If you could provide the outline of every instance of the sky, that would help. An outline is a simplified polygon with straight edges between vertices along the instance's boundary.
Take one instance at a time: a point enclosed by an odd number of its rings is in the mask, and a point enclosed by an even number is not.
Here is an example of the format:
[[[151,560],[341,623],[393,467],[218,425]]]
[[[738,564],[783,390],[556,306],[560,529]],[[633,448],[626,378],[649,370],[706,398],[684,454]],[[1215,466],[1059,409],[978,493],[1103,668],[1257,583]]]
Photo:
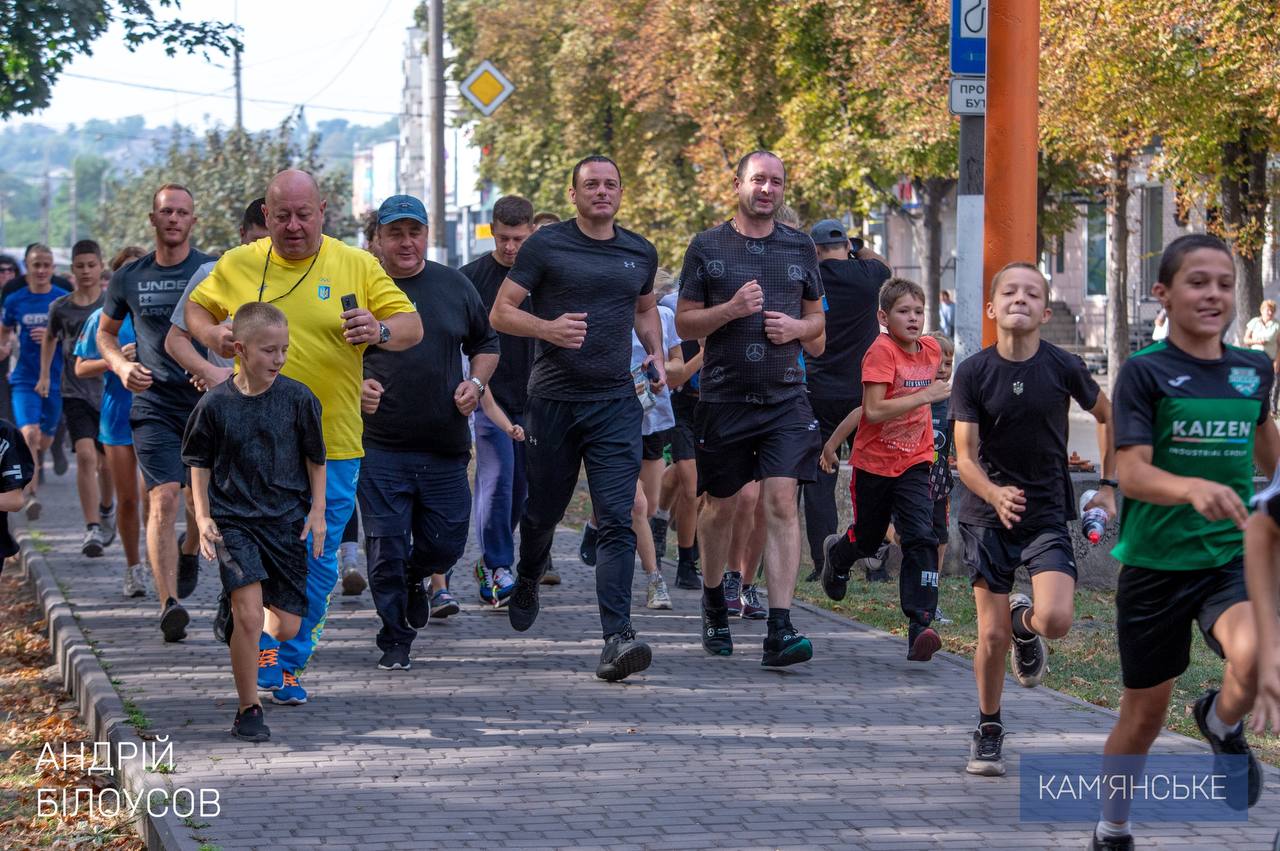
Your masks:
[[[183,0],[178,16],[190,20],[236,21],[243,27],[242,78],[245,128],[258,131],[279,125],[295,104],[305,103],[309,123],[343,117],[354,124],[376,125],[399,113],[407,28],[411,26],[418,0]],[[109,120],[141,114],[150,126],[164,126],[176,122],[202,129],[212,124],[233,125],[235,112],[232,58],[214,54],[207,60],[198,55],[167,57],[161,47],[151,43],[130,54],[118,25],[93,44],[93,55],[77,57],[54,86],[50,107],[31,116],[11,119],[9,123],[35,122],[56,128],[94,118]],[[138,85],[180,89],[187,93],[148,90]],[[158,17],[175,17],[171,9],[160,9]],[[126,86],[100,80],[136,84]]]

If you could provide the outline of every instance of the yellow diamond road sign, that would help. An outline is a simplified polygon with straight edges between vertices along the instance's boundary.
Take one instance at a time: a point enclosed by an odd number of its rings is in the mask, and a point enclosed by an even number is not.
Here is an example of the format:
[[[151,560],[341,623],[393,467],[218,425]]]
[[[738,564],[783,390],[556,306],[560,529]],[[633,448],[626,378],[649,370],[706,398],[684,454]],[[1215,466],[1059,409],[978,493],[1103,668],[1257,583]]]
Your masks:
[[[485,59],[461,84],[461,93],[486,116],[491,115],[510,95],[514,90],[514,85],[489,61]]]

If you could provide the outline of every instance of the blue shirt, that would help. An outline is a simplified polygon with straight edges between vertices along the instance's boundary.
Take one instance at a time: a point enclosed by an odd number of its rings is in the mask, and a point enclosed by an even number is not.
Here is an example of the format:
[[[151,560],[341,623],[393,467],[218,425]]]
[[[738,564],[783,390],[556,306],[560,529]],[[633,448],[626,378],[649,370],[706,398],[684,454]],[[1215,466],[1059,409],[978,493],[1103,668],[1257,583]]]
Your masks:
[[[100,307],[86,319],[85,323],[75,344],[74,355],[87,360],[103,358],[96,344],[96,336],[102,312]],[[104,375],[104,393],[111,396],[115,402],[130,402],[132,396],[112,370],[108,370]],[[131,316],[126,316],[122,322],[118,335],[119,343],[122,347],[131,343],[137,343]]]
[[[63,289],[54,286],[46,293],[33,293],[27,286],[5,298],[3,309],[3,323],[6,327],[18,329],[19,351],[17,362],[10,376],[11,385],[34,387],[39,378],[40,370],[40,344],[32,338],[31,331],[37,328],[48,328],[49,307],[56,298],[69,294]],[[58,343],[50,370],[51,393],[59,387],[62,368],[61,343]]]

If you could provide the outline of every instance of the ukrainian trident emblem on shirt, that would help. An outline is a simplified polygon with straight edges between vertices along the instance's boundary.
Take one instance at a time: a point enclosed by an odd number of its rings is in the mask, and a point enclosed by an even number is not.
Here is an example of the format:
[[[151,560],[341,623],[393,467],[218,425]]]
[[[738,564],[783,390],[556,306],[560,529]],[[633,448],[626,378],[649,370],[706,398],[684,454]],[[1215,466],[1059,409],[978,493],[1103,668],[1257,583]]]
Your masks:
[[[1012,390],[1015,395],[1021,395],[1024,390],[1024,385],[1022,381],[1015,381],[1012,385]]]

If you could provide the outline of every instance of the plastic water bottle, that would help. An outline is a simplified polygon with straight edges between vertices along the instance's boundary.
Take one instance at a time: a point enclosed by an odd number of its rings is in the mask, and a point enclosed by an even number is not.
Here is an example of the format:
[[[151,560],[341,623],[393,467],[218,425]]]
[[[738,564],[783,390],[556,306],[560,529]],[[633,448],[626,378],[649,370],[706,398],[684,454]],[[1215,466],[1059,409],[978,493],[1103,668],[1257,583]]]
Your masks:
[[[1086,509],[1087,504],[1097,495],[1097,490],[1090,489],[1083,493],[1080,499],[1080,505],[1082,532],[1091,544],[1095,545],[1100,542],[1109,516],[1105,509],[1098,507]]]

